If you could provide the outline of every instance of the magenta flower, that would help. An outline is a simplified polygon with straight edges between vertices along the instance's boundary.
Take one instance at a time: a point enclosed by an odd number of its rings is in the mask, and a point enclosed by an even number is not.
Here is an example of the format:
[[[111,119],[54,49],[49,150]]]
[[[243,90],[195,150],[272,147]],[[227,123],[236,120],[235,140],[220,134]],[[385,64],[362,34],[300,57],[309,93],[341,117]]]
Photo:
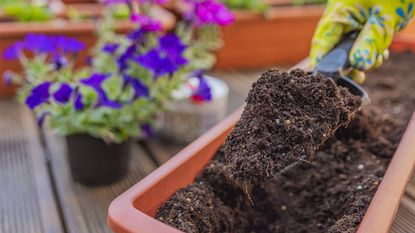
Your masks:
[[[200,26],[208,24],[216,24],[221,26],[225,26],[229,25],[234,21],[234,17],[225,4],[214,0],[187,0],[192,5],[193,11],[186,13],[186,18],[194,19],[197,26]]]
[[[152,32],[162,31],[162,26],[160,22],[159,21],[148,16],[143,14],[139,14],[133,13],[130,17],[131,21],[140,25],[140,28],[145,31]]]

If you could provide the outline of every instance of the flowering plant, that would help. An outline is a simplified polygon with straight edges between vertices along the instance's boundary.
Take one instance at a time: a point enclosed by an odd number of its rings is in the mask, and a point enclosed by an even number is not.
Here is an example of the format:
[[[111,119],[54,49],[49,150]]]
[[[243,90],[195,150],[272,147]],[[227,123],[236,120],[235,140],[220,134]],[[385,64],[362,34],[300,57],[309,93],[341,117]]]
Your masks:
[[[149,134],[149,127],[156,108],[149,96],[148,88],[144,85],[138,86],[136,82],[125,82],[112,73],[101,73],[93,67],[75,70],[74,65],[76,56],[86,46],[75,39],[66,37],[30,34],[22,41],[17,42],[3,52],[3,59],[19,59],[24,69],[24,74],[19,74],[8,71],[3,75],[6,82],[21,85],[17,97],[35,112],[39,124],[43,123],[46,116],[49,120],[50,126],[59,134],[64,136],[73,134],[84,133],[115,143],[120,143],[131,137],[139,135],[140,133]]]
[[[16,42],[3,53],[4,59],[19,59],[24,69],[24,74],[19,74],[8,71],[3,75],[7,82],[22,85],[18,93],[19,99],[34,111],[40,125],[47,116],[50,125],[57,133],[64,136],[73,134],[84,133],[115,143],[120,143],[134,136],[149,135],[157,113],[162,109],[163,103],[171,97],[171,92],[179,86],[190,75],[194,74],[203,80],[201,70],[209,69],[215,60],[212,52],[220,46],[217,35],[218,31],[217,25],[226,25],[232,22],[232,17],[223,4],[210,0],[188,0],[189,8],[183,15],[183,21],[179,22],[174,31],[165,33],[161,23],[153,18],[149,11],[151,5],[163,2],[163,0],[108,0],[107,4],[126,3],[131,10],[131,20],[136,23],[137,29],[125,35],[116,34],[112,29],[113,19],[109,13],[98,31],[98,41],[90,60],[90,66],[82,69],[75,69],[76,56],[85,46],[75,39],[59,36],[27,35],[25,40]],[[204,86],[205,82],[200,81],[201,85],[197,99],[210,98]]]
[[[221,47],[219,26],[225,26],[233,23],[233,17],[224,4],[215,0],[184,0],[184,10],[175,27],[166,33],[161,22],[152,15],[151,9],[154,5],[163,4],[167,0],[106,0],[110,11],[100,31],[98,51],[106,51],[95,57],[93,62],[95,67],[116,73],[125,78],[139,81],[150,87],[152,93],[161,100],[170,99],[171,91],[175,89],[191,76],[197,76],[200,81],[199,93],[204,93],[204,95],[197,94],[199,101],[211,101],[211,94],[205,92],[208,88],[202,72],[211,68],[217,60],[213,52]],[[130,10],[130,19],[137,24],[137,28],[126,36],[117,34],[110,28],[113,23],[112,12],[114,4],[125,4]]]

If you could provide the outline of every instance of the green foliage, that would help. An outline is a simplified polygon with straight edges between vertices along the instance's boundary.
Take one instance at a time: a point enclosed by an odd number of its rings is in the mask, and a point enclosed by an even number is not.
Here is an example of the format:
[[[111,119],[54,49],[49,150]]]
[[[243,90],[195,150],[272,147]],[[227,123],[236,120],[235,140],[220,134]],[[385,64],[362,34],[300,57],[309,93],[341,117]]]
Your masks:
[[[50,20],[53,16],[50,10],[45,6],[37,6],[29,3],[12,1],[3,1],[4,2],[0,2],[0,8],[4,11],[5,15],[12,17],[20,21],[30,22],[31,21],[45,21]]]
[[[258,0],[222,0],[229,8],[234,9],[245,9],[263,13],[268,9],[268,5],[263,2],[264,1]]]

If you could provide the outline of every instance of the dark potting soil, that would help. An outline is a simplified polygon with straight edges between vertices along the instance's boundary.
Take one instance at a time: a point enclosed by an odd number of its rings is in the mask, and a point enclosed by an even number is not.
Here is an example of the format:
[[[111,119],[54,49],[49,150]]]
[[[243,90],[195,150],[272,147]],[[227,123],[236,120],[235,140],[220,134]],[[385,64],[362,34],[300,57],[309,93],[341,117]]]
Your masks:
[[[415,61],[415,55],[407,54],[392,54],[390,60],[378,71],[369,73],[365,86],[372,100],[371,104],[365,107],[346,128],[339,129],[333,137],[327,140],[323,147],[317,152],[311,163],[304,163],[288,172],[278,179],[263,186],[254,186],[248,195],[231,181],[222,148],[217,153],[194,183],[178,191],[160,208],[156,218],[185,232],[265,232],[316,233],[328,232],[333,233],[355,232],[384,174],[386,168],[415,107],[415,78],[411,66]]]
[[[361,104],[361,98],[353,95],[345,88],[337,86],[334,81],[321,75],[314,75],[298,69],[288,72],[280,72],[276,70],[270,70],[262,74],[258,80],[253,84],[246,101],[246,105],[241,117],[234,129],[227,138],[225,145],[225,155],[230,171],[230,178],[243,187],[264,183],[277,178],[280,171],[284,171],[286,167],[295,162],[303,160],[311,161],[316,151],[339,127],[347,125]]]

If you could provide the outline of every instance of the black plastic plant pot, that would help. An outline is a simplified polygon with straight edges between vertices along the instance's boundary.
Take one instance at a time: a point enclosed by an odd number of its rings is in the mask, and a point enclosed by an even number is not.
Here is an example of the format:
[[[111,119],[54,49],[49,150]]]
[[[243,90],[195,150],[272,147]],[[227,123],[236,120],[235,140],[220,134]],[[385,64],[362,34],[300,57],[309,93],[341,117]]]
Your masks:
[[[121,179],[127,174],[130,155],[130,144],[127,142],[120,144],[108,144],[102,140],[85,134],[78,134],[66,137],[68,149],[68,159],[73,179],[80,183],[88,185],[104,185],[113,183]]]

